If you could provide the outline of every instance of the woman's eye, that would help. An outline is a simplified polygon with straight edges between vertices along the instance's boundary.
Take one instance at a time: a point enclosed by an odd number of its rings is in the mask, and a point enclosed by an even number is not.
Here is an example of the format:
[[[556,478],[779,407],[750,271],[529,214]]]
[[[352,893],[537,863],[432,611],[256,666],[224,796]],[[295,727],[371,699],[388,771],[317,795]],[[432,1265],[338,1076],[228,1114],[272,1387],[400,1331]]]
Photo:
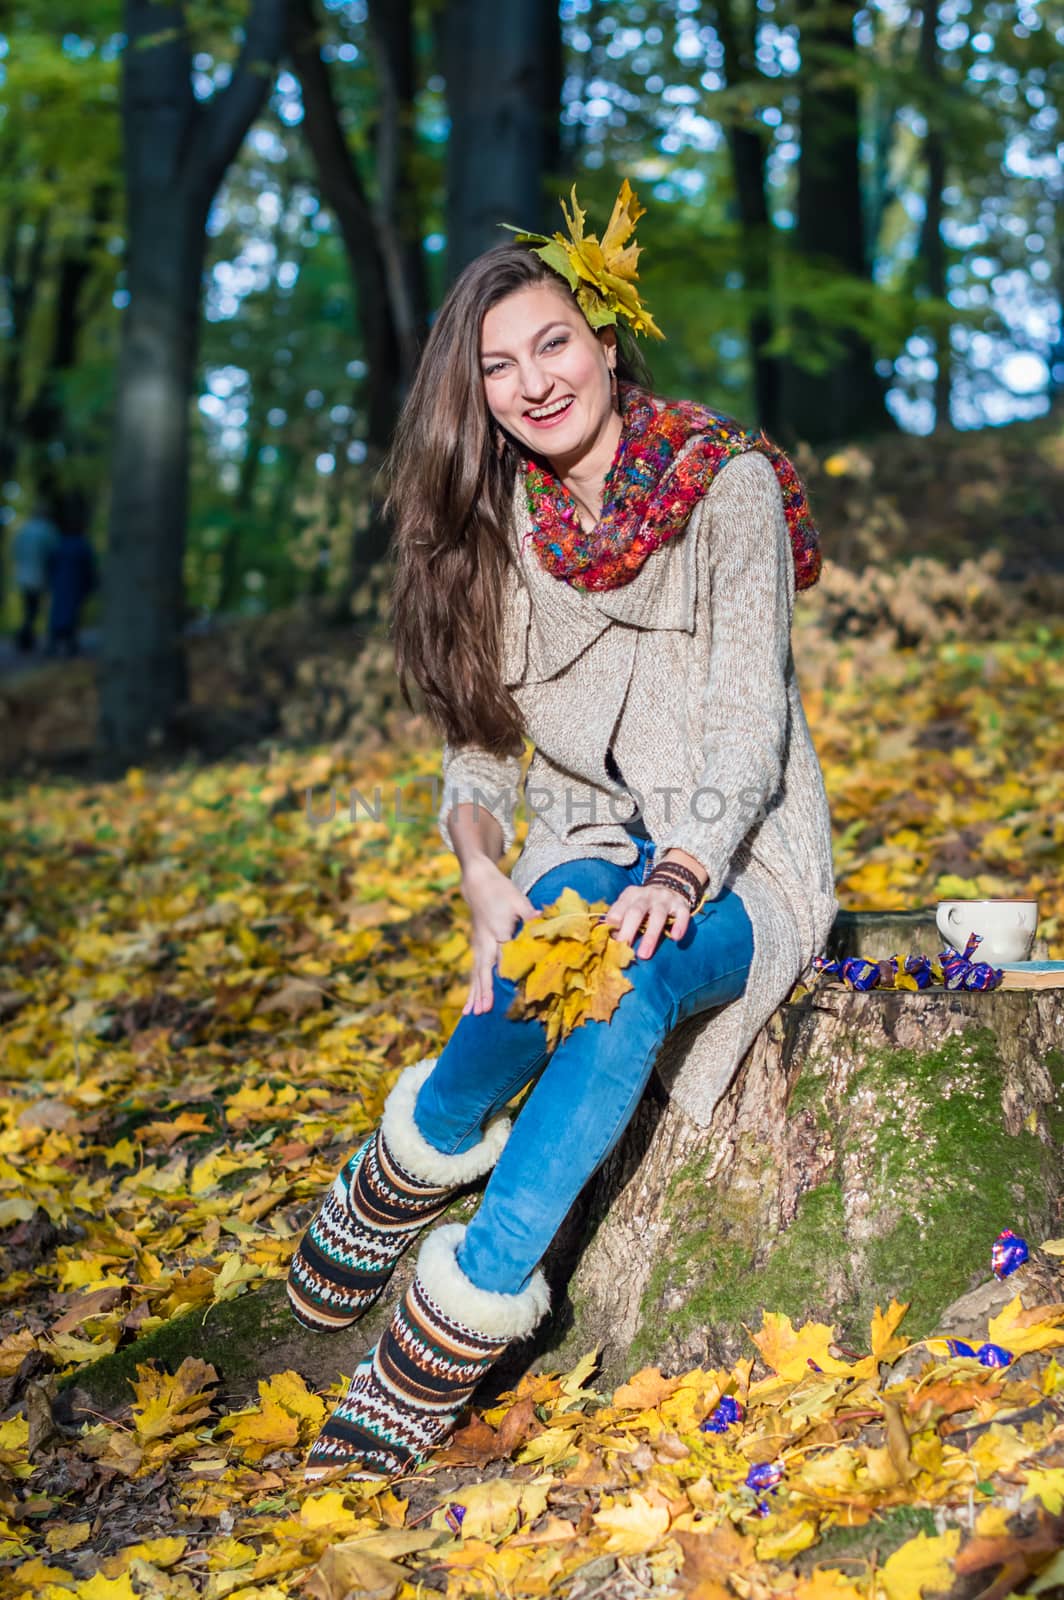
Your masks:
[[[544,349],[550,349],[552,345],[561,344],[567,344],[568,340],[568,336],[554,336],[544,347]],[[504,363],[500,362],[483,369],[484,376],[489,377],[493,375]]]

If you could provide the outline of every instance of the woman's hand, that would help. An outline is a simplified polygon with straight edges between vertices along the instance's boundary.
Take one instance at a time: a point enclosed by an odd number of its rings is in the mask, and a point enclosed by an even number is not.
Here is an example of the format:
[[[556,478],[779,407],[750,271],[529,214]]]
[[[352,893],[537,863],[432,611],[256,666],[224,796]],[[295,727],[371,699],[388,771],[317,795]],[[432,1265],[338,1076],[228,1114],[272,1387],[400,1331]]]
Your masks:
[[[473,959],[470,989],[462,1014],[486,1012],[493,1007],[493,970],[502,943],[514,936],[516,919],[526,920],[540,915],[538,910],[486,854],[471,859],[463,873],[461,891],[472,913],[471,944]]]
[[[666,936],[678,941],[683,938],[692,915],[687,901],[680,892],[660,884],[644,884],[625,887],[602,919],[618,931],[616,936],[634,946],[636,936],[645,923],[646,932],[636,954],[648,959],[654,952],[665,924],[671,917],[672,923]]]

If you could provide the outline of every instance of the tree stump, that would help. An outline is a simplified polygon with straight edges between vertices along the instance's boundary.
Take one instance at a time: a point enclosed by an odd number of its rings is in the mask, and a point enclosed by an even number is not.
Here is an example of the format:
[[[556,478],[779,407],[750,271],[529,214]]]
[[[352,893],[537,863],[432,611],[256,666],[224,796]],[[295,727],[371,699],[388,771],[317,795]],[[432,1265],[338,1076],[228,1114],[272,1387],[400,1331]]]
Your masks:
[[[935,1330],[948,1306],[991,1278],[990,1245],[1009,1226],[1032,1245],[1064,1231],[1059,1201],[1064,1189],[1064,991],[853,991],[823,979],[809,994],[779,1008],[755,1041],[704,1130],[671,1105],[664,1085],[683,1051],[686,1024],[670,1035],[643,1100],[618,1146],[581,1195],[543,1262],[555,1308],[532,1341],[511,1348],[478,1395],[481,1400],[512,1386],[523,1371],[568,1366],[597,1344],[604,1391],[647,1363],[672,1373],[702,1365],[726,1365],[754,1352],[743,1327],[759,1328],[763,1309],[833,1323],[843,1343],[865,1350],[873,1307],[896,1298],[911,1303],[902,1328],[912,1340]],[[303,1331],[290,1316],[280,1282],[212,1309],[206,1323],[189,1316],[80,1373],[64,1395],[71,1418],[82,1401],[101,1409],[128,1401],[135,1363],[154,1355],[170,1367],[189,1353],[214,1362],[230,1399],[254,1396],[256,1379],[290,1366],[318,1386],[349,1372],[380,1335],[413,1272],[416,1246],[407,1253],[379,1305],[350,1331],[320,1336]],[[879,957],[941,948],[932,913],[839,913],[827,953]],[[456,1200],[447,1220],[468,1220],[480,1197],[475,1191]]]
[[[947,1306],[991,1277],[990,1245],[1009,1226],[1034,1244],[1064,1230],[1060,1209],[1064,1171],[1064,991],[852,991],[835,981],[821,981],[811,993],[779,1009],[759,1035],[718,1105],[709,1130],[698,1129],[673,1108],[660,1084],[683,1049],[682,1028],[669,1038],[652,1086],[620,1143],[583,1198],[583,1215],[567,1219],[568,1329],[552,1328],[553,1359],[601,1344],[604,1372],[611,1381],[646,1363],[672,1373],[700,1365],[727,1365],[753,1351],[743,1327],[758,1328],[763,1309],[835,1324],[843,1342],[865,1350],[875,1303],[910,1302],[903,1329],[911,1339],[932,1332]],[[876,958],[941,948],[932,914],[850,914],[838,917],[828,953]]]

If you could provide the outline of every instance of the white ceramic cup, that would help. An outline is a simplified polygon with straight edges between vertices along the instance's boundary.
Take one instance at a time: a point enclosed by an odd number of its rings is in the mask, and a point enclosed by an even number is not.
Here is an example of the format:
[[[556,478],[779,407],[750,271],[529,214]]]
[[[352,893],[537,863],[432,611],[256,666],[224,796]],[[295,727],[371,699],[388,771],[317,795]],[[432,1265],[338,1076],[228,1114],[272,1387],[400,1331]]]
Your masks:
[[[1038,924],[1038,901],[1032,898],[1005,899],[944,900],[937,904],[936,921],[940,934],[951,946],[962,954],[970,934],[974,932],[982,936],[981,941],[974,949],[970,959],[995,965],[1028,960],[1033,944]]]

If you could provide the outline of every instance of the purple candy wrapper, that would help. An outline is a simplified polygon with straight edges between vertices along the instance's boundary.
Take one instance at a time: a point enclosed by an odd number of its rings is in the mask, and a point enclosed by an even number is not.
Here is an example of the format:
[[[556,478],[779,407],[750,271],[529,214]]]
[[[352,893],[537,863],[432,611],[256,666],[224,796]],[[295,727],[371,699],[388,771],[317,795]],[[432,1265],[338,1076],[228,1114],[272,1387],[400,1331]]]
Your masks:
[[[814,971],[825,976],[837,978],[853,990],[866,991],[876,987],[896,987],[923,990],[935,984],[934,959],[921,954],[915,954],[902,958],[896,955],[886,960],[875,962],[857,956],[835,961],[820,954],[814,957],[811,964]],[[969,936],[962,954],[949,945],[935,958],[941,970],[943,987],[949,990],[986,990],[998,987],[1003,980],[1003,970],[984,962],[974,962],[971,957],[982,936],[974,933]]]
[[[992,1270],[999,1279],[1003,1279],[1029,1259],[1029,1251],[1026,1241],[1010,1229],[1005,1229],[997,1237],[992,1246],[991,1257]]]
[[[730,1425],[742,1420],[744,1413],[741,1403],[731,1396],[723,1396],[712,1412],[700,1423],[700,1430],[724,1433]]]
[[[959,1339],[947,1339],[951,1355],[978,1359],[986,1367],[1003,1367],[1009,1365],[1014,1358],[1012,1354],[1000,1346],[985,1341],[977,1350],[969,1344]]]
[[[982,941],[982,936],[974,932],[968,936],[963,953],[959,953],[951,944],[940,954],[940,961],[943,969],[945,986],[949,989],[987,990],[999,986],[1003,978],[1003,971],[986,963],[972,961],[973,952]]]
[[[976,1353],[978,1358],[984,1366],[996,1368],[1008,1366],[1014,1358],[1011,1352],[995,1344],[985,1342]]]
[[[828,975],[838,977],[849,987],[860,990],[866,990],[879,984],[881,975],[878,963],[868,961],[859,957],[840,960],[829,960],[822,956],[814,956],[812,964],[815,971]]]
[[[784,1471],[782,1464],[778,1462],[766,1462],[754,1466],[750,1468],[745,1481],[748,1487],[758,1492],[774,1490],[783,1477]]]
[[[918,989],[924,989],[934,982],[931,958],[921,955],[911,955],[905,958],[903,969],[905,974],[915,981]]]

